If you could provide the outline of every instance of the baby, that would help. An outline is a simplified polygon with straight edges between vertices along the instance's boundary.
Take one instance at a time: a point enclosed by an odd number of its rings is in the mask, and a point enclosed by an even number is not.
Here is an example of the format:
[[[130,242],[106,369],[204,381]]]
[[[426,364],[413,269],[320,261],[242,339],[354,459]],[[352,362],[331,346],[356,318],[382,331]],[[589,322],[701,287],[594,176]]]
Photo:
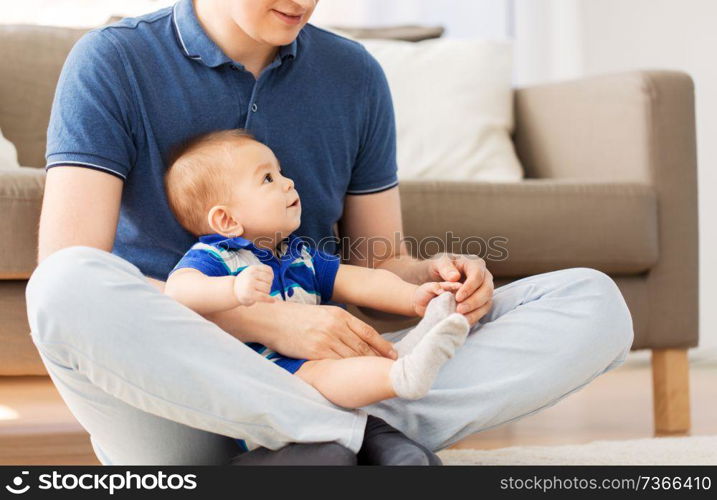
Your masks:
[[[453,282],[410,284],[389,271],[341,264],[339,258],[312,247],[293,232],[300,226],[301,203],[292,181],[282,175],[280,165],[271,150],[243,130],[229,130],[207,134],[191,141],[176,152],[165,177],[165,185],[170,206],[179,222],[198,239],[169,274],[164,292],[201,315],[278,300],[322,304],[331,300],[408,316],[424,316],[422,322],[393,347],[400,356],[396,360],[375,356],[307,360],[289,358],[257,343],[247,344],[261,355],[309,383],[330,401],[342,407],[357,408],[393,397],[419,399],[428,392],[441,367],[463,343],[469,330],[468,319],[455,311],[454,291],[462,284]]]

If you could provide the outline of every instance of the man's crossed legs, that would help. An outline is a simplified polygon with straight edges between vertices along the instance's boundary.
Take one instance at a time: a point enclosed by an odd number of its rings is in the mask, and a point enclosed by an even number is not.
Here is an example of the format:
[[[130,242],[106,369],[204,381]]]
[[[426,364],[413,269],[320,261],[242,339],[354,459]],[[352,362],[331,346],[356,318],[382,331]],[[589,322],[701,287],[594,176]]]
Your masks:
[[[607,275],[588,268],[573,268],[524,278],[495,290],[492,310],[473,327],[465,343],[441,370],[432,390],[421,400],[390,399],[354,412],[331,405],[313,388],[265,359],[206,319],[168,297],[149,284],[137,267],[111,253],[88,247],[68,247],[51,255],[33,272],[26,294],[33,339],[56,387],[75,416],[90,434],[94,450],[103,464],[228,464],[237,453],[235,439],[247,438],[273,451],[292,443],[332,443],[330,453],[346,448],[355,454],[362,448],[367,414],[378,416],[430,450],[439,450],[469,435],[530,414],[552,405],[624,361],[633,340],[631,315],[615,283]],[[401,339],[410,328],[386,335],[392,342]]]

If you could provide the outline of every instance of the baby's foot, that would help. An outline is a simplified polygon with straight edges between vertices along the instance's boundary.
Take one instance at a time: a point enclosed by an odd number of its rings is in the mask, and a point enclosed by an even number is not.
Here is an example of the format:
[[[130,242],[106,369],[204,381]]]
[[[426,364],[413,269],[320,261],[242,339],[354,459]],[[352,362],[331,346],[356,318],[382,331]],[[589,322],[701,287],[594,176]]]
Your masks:
[[[452,357],[457,349],[463,344],[470,329],[468,321],[462,314],[452,313],[432,327],[418,342],[410,353],[398,359],[391,367],[389,375],[394,391],[398,397],[409,399],[418,399],[424,396],[430,389],[440,369],[446,361]]]
[[[456,302],[454,293],[450,292],[444,292],[435,297],[429,302],[424,316],[419,323],[400,340],[394,344],[394,348],[400,357],[407,355],[432,327],[451,314],[456,312]]]

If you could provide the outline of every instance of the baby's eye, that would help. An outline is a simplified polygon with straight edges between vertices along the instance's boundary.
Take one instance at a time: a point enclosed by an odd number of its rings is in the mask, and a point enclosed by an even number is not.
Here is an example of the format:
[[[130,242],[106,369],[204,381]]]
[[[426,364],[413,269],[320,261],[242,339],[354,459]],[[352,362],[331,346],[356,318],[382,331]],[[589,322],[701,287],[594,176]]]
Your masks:
[[[264,178],[263,181],[267,181],[265,180],[269,179],[269,182],[273,182],[273,178],[271,173],[267,173]]]

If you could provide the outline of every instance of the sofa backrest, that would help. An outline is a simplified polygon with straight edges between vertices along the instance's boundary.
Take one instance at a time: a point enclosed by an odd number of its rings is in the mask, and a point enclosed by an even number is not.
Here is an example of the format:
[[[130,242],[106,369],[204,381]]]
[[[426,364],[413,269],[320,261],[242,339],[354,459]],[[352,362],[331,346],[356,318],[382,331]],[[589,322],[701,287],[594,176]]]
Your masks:
[[[46,134],[54,91],[64,62],[72,46],[87,30],[39,26],[7,25],[0,27],[0,106],[0,128],[4,136],[14,143],[17,149],[19,163],[24,166],[45,167],[45,158]]]

